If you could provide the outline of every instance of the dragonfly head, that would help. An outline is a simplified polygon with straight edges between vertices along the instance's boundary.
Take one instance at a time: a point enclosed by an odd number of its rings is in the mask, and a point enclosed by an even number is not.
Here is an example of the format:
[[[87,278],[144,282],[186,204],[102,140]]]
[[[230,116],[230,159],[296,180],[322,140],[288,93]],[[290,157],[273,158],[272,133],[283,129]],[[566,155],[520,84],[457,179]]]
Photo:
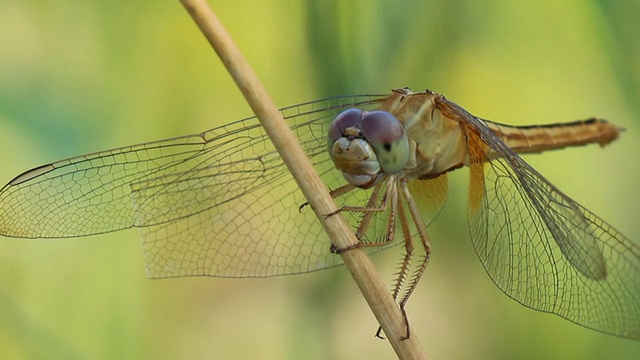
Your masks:
[[[341,170],[346,180],[353,185],[364,188],[368,188],[376,184],[382,178],[381,174],[397,174],[405,168],[409,158],[409,145],[403,124],[393,115],[384,111],[374,111],[368,112],[357,109],[348,109],[338,115],[333,121],[330,127],[328,137],[328,149],[331,157],[337,168]]]

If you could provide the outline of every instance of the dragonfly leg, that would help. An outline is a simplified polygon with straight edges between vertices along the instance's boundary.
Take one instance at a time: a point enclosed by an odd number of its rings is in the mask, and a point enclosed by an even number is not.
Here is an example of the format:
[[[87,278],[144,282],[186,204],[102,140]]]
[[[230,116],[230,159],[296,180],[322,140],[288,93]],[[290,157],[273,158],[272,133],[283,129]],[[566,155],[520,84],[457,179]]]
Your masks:
[[[330,253],[335,254],[340,254],[346,251],[352,250],[353,249],[358,248],[362,246],[362,243],[359,242],[355,244],[347,247],[341,248],[339,248],[333,244],[330,245]]]
[[[416,227],[417,232],[425,252],[424,258],[419,267],[414,272],[409,279],[408,283],[405,282],[410,266],[412,256],[414,251],[414,247],[407,217],[403,205],[399,203],[398,210],[398,215],[405,243],[405,254],[399,268],[392,293],[394,300],[397,300],[402,288],[406,288],[399,302],[399,306],[402,313],[406,329],[404,340],[410,338],[410,328],[407,314],[405,308],[406,303],[416,287],[425,270],[430,258],[431,248],[430,241],[427,233],[426,228],[416,204],[408,189],[406,180],[400,178],[399,182],[402,193],[402,197],[406,203],[412,220]],[[382,330],[380,327],[376,333],[376,337],[382,338],[381,334]]]
[[[405,324],[405,336],[404,336],[399,340],[406,340],[410,338],[410,329],[409,324],[408,317],[404,308],[402,307],[400,308],[403,318],[403,320]],[[377,331],[376,332],[375,337],[382,339],[385,339],[382,335],[382,327],[379,326]]]
[[[402,261],[398,269],[392,292],[393,299],[396,301],[406,279],[414,249],[414,247],[409,226],[404,208],[402,204],[398,204],[397,209],[405,245],[405,253]],[[403,340],[410,338],[410,329],[408,319],[403,305],[401,304],[400,306],[405,324],[406,331]],[[381,338],[382,327],[379,327],[375,337]]]
[[[405,245],[405,252],[401,263],[396,274],[396,278],[392,293],[394,300],[397,300],[401,289],[406,279],[414,249],[414,247],[405,211],[403,206],[398,206],[398,218],[399,218]]]
[[[348,183],[336,189],[330,191],[330,195],[332,199],[335,199],[352,191],[356,189],[357,189],[357,187],[353,185]],[[307,202],[305,202],[299,206],[299,212],[302,212],[303,208],[310,204]],[[335,212],[327,215],[328,216],[330,216],[340,211],[341,210],[339,210]]]
[[[336,189],[330,191],[330,196],[331,196],[333,200],[354,190],[358,188],[357,187],[349,183],[346,184]]]
[[[335,211],[325,215],[325,219],[329,217],[344,211],[358,212],[373,211],[382,211],[385,209],[378,209],[383,205],[377,206],[375,203],[376,200],[380,191],[381,185],[375,186],[366,206],[343,206],[339,208]],[[358,188],[353,185],[347,184],[329,192],[333,200],[350,192]],[[301,209],[309,203],[306,203],[300,206]]]
[[[408,189],[406,180],[400,180],[400,185],[403,197],[407,205],[409,212],[414,223],[419,237],[425,253],[424,258],[420,265],[411,276],[406,289],[400,302],[401,309],[403,309],[425,271],[430,258],[431,250],[431,243],[424,223],[419,210],[415,202]]]
[[[370,242],[362,245],[370,247],[384,246],[393,241],[395,230],[395,213],[398,203],[396,177],[390,177],[386,183],[385,192],[380,204],[376,205],[380,192],[382,188],[382,184],[377,185],[374,189],[370,197],[366,207],[343,207],[342,209],[346,211],[352,211],[365,213],[356,231],[356,237],[361,240],[370,225],[372,217],[377,213],[387,211],[390,200],[391,205],[389,210],[390,212],[387,225],[387,232],[383,241],[377,242]]]
[[[375,247],[387,245],[393,241],[395,230],[395,213],[398,201],[396,178],[391,176],[388,180],[375,186],[365,206],[343,206],[335,212],[326,216],[330,216],[343,211],[364,213],[355,234],[358,240],[362,240],[371,223],[371,219],[375,214],[389,210],[390,214],[387,225],[387,233],[382,241],[363,243],[359,243],[356,247],[364,246],[365,247]],[[331,251],[335,253],[339,253],[350,249],[338,249],[332,246]],[[380,193],[384,190],[384,194],[380,200]]]

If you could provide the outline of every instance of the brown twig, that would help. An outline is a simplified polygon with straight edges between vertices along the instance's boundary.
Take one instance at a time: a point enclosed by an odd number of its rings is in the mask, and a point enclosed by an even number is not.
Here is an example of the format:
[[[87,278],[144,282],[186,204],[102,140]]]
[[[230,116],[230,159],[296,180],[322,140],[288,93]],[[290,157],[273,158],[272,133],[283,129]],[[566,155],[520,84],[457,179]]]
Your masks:
[[[254,112],[313,209],[335,247],[344,249],[353,247],[357,240],[344,218],[340,215],[327,217],[323,214],[335,213],[336,206],[319,177],[277,109],[269,97],[254,73],[228,34],[204,0],[180,0],[199,27],[224,64]],[[400,359],[422,359],[426,358],[414,332],[410,338],[402,340],[407,332],[401,311],[392,298],[385,284],[375,270],[369,258],[360,247],[340,254],[391,344]]]

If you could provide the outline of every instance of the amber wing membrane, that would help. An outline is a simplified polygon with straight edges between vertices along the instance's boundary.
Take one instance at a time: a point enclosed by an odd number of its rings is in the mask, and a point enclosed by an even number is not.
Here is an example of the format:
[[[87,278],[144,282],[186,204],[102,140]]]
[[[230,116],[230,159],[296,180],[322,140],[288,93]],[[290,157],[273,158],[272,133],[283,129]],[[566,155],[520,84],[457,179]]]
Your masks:
[[[16,237],[37,238],[76,237],[110,232],[133,227],[140,228],[148,275],[154,277],[198,276],[257,277],[309,272],[340,264],[340,257],[329,252],[329,243],[310,208],[299,209],[305,200],[256,118],[248,118],[198,134],[105,151],[72,158],[45,165],[21,174],[0,190],[0,235]],[[344,183],[327,152],[327,129],[333,117],[346,108],[355,107],[366,109],[376,108],[384,96],[360,95],[321,100],[293,106],[281,111],[328,188],[336,188]],[[361,204],[367,201],[368,193],[361,191],[353,191],[338,199],[339,203]],[[359,215],[345,214],[354,228],[359,224]],[[371,238],[378,237],[373,231],[384,231],[378,228],[372,228]]]
[[[469,217],[471,236],[477,253],[489,274],[498,287],[509,296],[526,306],[542,311],[556,314],[583,326],[623,337],[640,339],[640,247],[597,216],[560,191],[505,145],[479,120],[455,104],[441,98],[438,104],[458,117],[468,129],[468,145],[470,153],[471,171]],[[488,152],[498,152],[498,158],[486,156]]]

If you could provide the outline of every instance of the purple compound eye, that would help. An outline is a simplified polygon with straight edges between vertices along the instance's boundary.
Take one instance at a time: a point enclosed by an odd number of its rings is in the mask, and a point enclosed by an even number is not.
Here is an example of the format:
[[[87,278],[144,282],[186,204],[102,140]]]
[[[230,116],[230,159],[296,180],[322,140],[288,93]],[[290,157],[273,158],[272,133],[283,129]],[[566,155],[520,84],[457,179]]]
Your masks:
[[[386,173],[393,174],[400,172],[405,168],[409,158],[409,148],[407,136],[404,130],[404,126],[396,117],[389,113],[384,111],[373,111],[364,114],[360,122],[360,127],[365,137],[374,149],[381,167]]]
[[[332,122],[330,126],[328,134],[328,138],[329,148],[333,147],[333,143],[343,136],[344,131],[348,128],[357,126],[362,116],[362,111],[358,109],[353,108],[344,111],[337,116]]]

